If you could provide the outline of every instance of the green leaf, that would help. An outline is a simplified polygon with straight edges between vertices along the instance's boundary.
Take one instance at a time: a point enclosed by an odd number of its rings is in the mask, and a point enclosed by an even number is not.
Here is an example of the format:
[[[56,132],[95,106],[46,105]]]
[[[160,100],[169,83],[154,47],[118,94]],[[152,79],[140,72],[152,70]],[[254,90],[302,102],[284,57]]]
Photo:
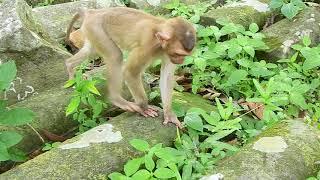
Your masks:
[[[0,162],[3,161],[5,161],[10,160],[10,156],[8,152],[6,144],[5,144],[2,142],[0,142]]]
[[[69,79],[63,87],[65,88],[68,88],[74,85],[75,83],[75,79],[70,79],[70,81]]]
[[[306,60],[304,62],[302,67],[304,71],[306,71],[314,68],[320,66],[320,60],[319,62],[320,57],[319,53],[318,55],[314,55],[313,57],[306,58]]]
[[[185,164],[182,169],[182,179],[186,180],[191,179],[193,178],[191,178],[192,172],[192,164],[189,160],[189,163]]]
[[[157,149],[155,152],[155,155],[159,158],[169,162],[173,162],[176,161],[177,157],[184,155],[181,153],[183,152],[181,152],[176,149],[168,147],[164,147],[166,148]]]
[[[311,40],[309,36],[304,36],[303,39],[303,44],[307,47],[311,45]]]
[[[14,148],[10,148],[9,147],[8,152],[10,156],[10,160],[12,161],[19,162],[23,162],[27,160],[27,158],[24,151],[21,150],[17,148],[12,147]]]
[[[258,32],[259,30],[259,26],[255,23],[251,23],[249,27],[249,30],[254,33]]]
[[[295,44],[290,47],[293,49],[299,51],[303,48],[303,46],[299,44]]]
[[[284,4],[281,9],[281,12],[286,18],[291,19],[297,15],[299,11],[299,8],[292,3],[287,3],[289,4]]]
[[[230,130],[223,130],[216,133],[212,135],[207,138],[208,141],[216,141],[221,139],[229,135],[237,129],[232,129]]]
[[[221,104],[219,99],[217,98],[215,98],[216,104],[220,115],[222,119],[227,119],[226,116],[226,111]]]
[[[305,3],[301,0],[291,0],[291,4],[292,3],[301,9],[302,9],[306,7]]]
[[[239,59],[238,58],[237,63],[242,66],[247,68],[251,66],[252,65],[252,61],[248,60],[249,59],[241,58],[243,59]]]
[[[203,58],[195,58],[194,61],[195,66],[202,71],[204,71],[207,65],[206,60]]]
[[[301,108],[305,109],[307,108],[307,104],[305,100],[305,99],[302,94],[293,92],[291,92],[290,95],[290,101],[291,103],[301,107]]]
[[[269,6],[271,9],[275,9],[279,8],[284,4],[283,0],[271,0],[270,4],[269,5]]]
[[[108,175],[108,177],[112,180],[128,180],[130,179],[126,176],[118,172],[114,172]]]
[[[0,114],[0,124],[10,126],[16,126],[23,125],[29,123],[34,119],[35,115],[31,110],[24,108],[13,108],[15,109],[11,109]]]
[[[80,96],[75,96],[77,97],[73,97],[70,102],[66,110],[66,116],[70,115],[71,114],[75,111],[76,111],[80,103]]]
[[[135,158],[137,159],[133,159],[127,162],[124,166],[124,171],[126,175],[126,176],[130,176],[136,172],[137,172],[140,167],[140,166],[142,162],[142,158]]]
[[[0,91],[4,90],[8,88],[9,88],[11,82],[13,81],[16,76],[17,71],[16,66],[14,62],[15,61],[9,61],[0,65]]]
[[[150,156],[149,154],[145,156],[145,160],[144,163],[145,161],[145,166],[147,170],[152,171],[153,171],[153,170],[155,166],[155,164],[152,158],[153,157],[152,154]]]
[[[149,150],[150,147],[147,141],[139,139],[132,139],[130,142],[131,145],[136,149],[143,152]]]
[[[214,32],[213,29],[209,28],[211,27],[208,27],[204,28],[200,28],[197,32],[197,37],[205,37],[212,36]]]
[[[239,69],[241,70],[236,70],[232,72],[227,81],[228,85],[230,85],[231,86],[236,84],[242,80],[244,80],[248,74],[247,71],[243,70]]]
[[[17,144],[21,141],[23,137],[19,134],[13,131],[3,131],[1,132],[0,133],[0,141],[6,145],[7,147],[11,147]]]
[[[158,168],[160,169],[156,169],[156,172],[155,170],[154,175],[158,178],[165,179],[175,177],[175,172],[168,168]]]
[[[140,170],[133,175],[132,178],[134,180],[145,180],[149,179],[151,175],[150,172],[144,169]]]
[[[95,86],[95,82],[89,82],[86,87],[91,93],[95,94],[100,96],[101,95],[98,90],[97,90]]]
[[[255,55],[255,51],[253,47],[249,46],[246,46],[242,48],[246,51],[244,52],[246,52],[252,57],[256,56]]]
[[[265,98],[267,95],[266,93],[260,84],[256,79],[253,79],[253,82],[256,88],[261,95],[261,96]]]
[[[229,48],[228,52],[228,56],[231,58],[233,58],[240,53],[241,53],[242,49],[242,47],[238,45],[233,45]]]
[[[197,113],[189,112],[189,114],[188,112],[184,118],[184,121],[186,124],[187,125],[193,129],[197,130],[201,132],[203,131],[203,123],[201,118]]]

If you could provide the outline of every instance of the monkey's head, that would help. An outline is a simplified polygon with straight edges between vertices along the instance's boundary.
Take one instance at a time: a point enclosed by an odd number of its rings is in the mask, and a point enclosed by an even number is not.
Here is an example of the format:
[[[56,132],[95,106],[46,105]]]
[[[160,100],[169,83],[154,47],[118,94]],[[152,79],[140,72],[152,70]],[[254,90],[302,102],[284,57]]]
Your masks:
[[[181,64],[184,62],[184,58],[189,55],[191,55],[196,42],[196,31],[192,24],[181,18],[173,18],[168,20],[167,20],[165,24],[162,26],[161,30],[156,33],[156,36],[162,48],[168,56],[173,64]]]

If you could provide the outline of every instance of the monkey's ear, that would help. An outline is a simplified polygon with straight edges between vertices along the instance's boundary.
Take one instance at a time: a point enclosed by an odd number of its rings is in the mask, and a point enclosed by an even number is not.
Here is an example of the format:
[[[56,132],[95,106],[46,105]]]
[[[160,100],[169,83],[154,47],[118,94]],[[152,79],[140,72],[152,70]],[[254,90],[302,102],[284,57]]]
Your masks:
[[[165,32],[157,32],[155,35],[157,39],[161,42],[169,40],[171,37],[169,33]]]

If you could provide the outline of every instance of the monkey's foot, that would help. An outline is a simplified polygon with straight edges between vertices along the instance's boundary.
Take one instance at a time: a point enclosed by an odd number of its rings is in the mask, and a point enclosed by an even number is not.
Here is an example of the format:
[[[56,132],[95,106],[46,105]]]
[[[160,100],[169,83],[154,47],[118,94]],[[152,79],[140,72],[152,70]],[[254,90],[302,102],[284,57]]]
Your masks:
[[[178,128],[182,129],[183,128],[181,122],[177,119],[176,115],[170,114],[165,114],[164,116],[164,120],[163,124],[167,125],[165,124],[171,123],[175,124]]]

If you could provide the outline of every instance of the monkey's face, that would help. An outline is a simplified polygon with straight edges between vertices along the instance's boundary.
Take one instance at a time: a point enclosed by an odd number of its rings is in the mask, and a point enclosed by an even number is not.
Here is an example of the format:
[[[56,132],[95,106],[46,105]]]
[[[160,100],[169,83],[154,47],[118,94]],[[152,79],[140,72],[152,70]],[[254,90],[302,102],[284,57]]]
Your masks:
[[[193,48],[186,50],[181,42],[177,40],[173,41],[175,42],[169,42],[167,47],[166,48],[166,52],[171,62],[175,64],[183,64],[185,57],[191,55],[192,53]]]

